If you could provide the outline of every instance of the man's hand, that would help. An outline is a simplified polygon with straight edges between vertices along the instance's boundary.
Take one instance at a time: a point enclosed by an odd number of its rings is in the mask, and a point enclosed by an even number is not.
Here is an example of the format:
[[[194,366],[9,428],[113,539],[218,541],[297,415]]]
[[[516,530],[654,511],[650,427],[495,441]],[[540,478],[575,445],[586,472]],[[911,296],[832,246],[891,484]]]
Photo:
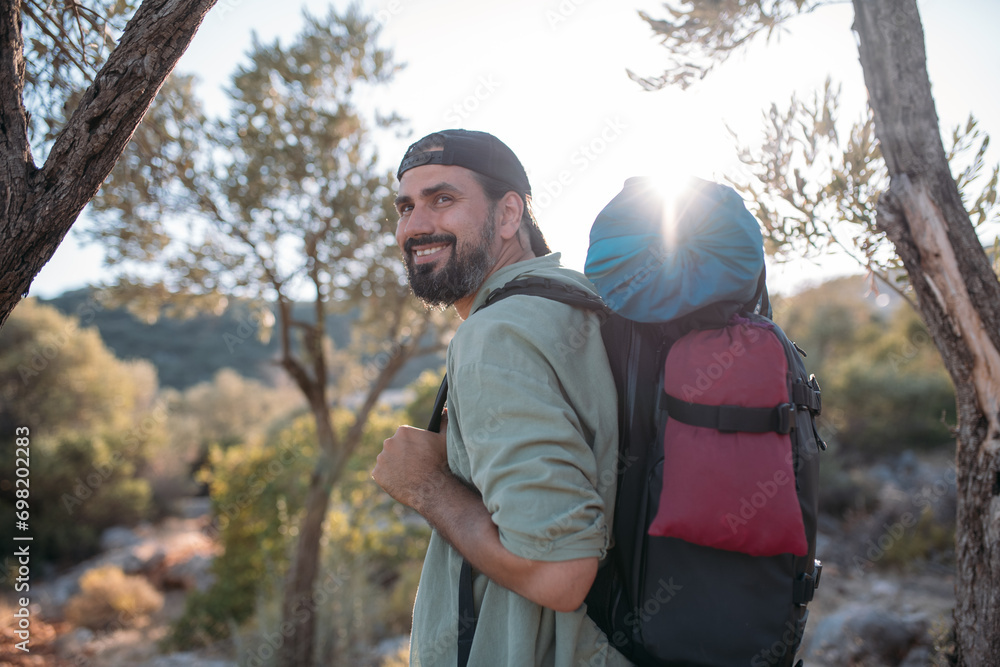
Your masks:
[[[549,562],[530,560],[513,554],[502,545],[497,527],[477,491],[465,485],[448,467],[446,445],[446,422],[442,421],[441,434],[401,425],[392,437],[384,441],[383,451],[379,455],[371,477],[396,500],[416,510],[460,553],[478,570],[497,583],[540,605],[564,612],[572,612],[580,607],[596,575],[599,560],[595,557]]]
[[[384,441],[383,450],[377,457],[376,465],[372,472],[373,479],[394,499],[420,512],[425,500],[444,484],[446,478],[452,476],[448,466],[446,446],[446,415],[439,434],[405,425],[399,427],[394,435]]]

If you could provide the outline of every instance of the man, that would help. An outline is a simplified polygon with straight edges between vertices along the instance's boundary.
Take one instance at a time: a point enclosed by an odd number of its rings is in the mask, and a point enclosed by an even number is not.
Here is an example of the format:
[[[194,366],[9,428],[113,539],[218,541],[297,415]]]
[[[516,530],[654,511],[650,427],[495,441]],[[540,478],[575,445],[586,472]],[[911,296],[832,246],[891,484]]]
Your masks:
[[[449,407],[441,435],[404,425],[385,442],[372,476],[392,497],[418,511],[434,527],[424,564],[415,605],[411,643],[411,665],[455,665],[458,659],[459,583],[463,557],[471,563],[477,622],[469,666],[579,665],[629,665],[586,614],[584,601],[609,542],[615,493],[617,449],[616,393],[595,313],[534,296],[512,296],[477,312],[492,291],[517,278],[538,275],[593,290],[585,276],[560,266],[530,214],[530,184],[518,159],[503,142],[486,133],[446,129],[411,145],[400,164],[397,237],[413,292],[430,306],[454,305],[463,321],[448,349]]]

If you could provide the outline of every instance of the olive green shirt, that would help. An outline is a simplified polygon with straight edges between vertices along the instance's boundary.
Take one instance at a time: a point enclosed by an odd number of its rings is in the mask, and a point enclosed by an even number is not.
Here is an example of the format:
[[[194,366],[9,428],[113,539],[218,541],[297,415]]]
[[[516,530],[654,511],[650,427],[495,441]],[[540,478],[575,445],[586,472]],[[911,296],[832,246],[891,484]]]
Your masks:
[[[514,279],[529,276],[548,277],[593,290],[584,275],[560,266],[557,254],[512,264],[489,276],[475,298],[469,318],[460,326],[448,349],[449,396],[447,442],[449,466],[458,477],[478,488],[497,528],[503,546],[515,555],[534,560],[559,561],[589,557],[603,558],[609,546],[616,483],[617,437],[616,391],[600,332],[600,319],[596,313],[535,296],[510,296],[476,313],[491,291]],[[600,667],[631,664],[614,649],[586,613],[585,604],[570,614],[544,608],[472,571],[478,621],[469,667],[525,666]],[[457,663],[458,586],[462,557],[434,530],[428,547],[415,604],[410,657],[411,666],[453,666]]]

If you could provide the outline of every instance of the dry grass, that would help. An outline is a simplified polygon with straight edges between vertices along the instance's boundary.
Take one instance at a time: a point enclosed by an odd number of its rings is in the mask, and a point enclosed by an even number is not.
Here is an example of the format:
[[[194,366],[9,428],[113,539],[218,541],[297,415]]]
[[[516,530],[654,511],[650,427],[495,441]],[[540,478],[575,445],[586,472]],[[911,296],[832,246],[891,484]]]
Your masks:
[[[87,571],[80,579],[81,592],[69,600],[64,611],[66,619],[77,626],[104,631],[135,627],[144,623],[150,615],[160,610],[163,604],[163,597],[144,577],[125,575],[119,567],[108,566]]]

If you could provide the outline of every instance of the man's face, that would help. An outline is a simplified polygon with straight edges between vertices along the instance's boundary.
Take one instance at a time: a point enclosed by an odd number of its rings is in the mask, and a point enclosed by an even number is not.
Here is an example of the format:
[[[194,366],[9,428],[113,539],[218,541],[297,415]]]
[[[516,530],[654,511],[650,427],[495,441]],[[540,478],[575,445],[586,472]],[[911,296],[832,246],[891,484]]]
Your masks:
[[[407,170],[401,178],[396,207],[400,216],[396,233],[397,242],[402,251],[410,285],[415,295],[430,306],[447,306],[476,293],[496,262],[496,207],[490,203],[470,170],[458,166],[425,165]]]

